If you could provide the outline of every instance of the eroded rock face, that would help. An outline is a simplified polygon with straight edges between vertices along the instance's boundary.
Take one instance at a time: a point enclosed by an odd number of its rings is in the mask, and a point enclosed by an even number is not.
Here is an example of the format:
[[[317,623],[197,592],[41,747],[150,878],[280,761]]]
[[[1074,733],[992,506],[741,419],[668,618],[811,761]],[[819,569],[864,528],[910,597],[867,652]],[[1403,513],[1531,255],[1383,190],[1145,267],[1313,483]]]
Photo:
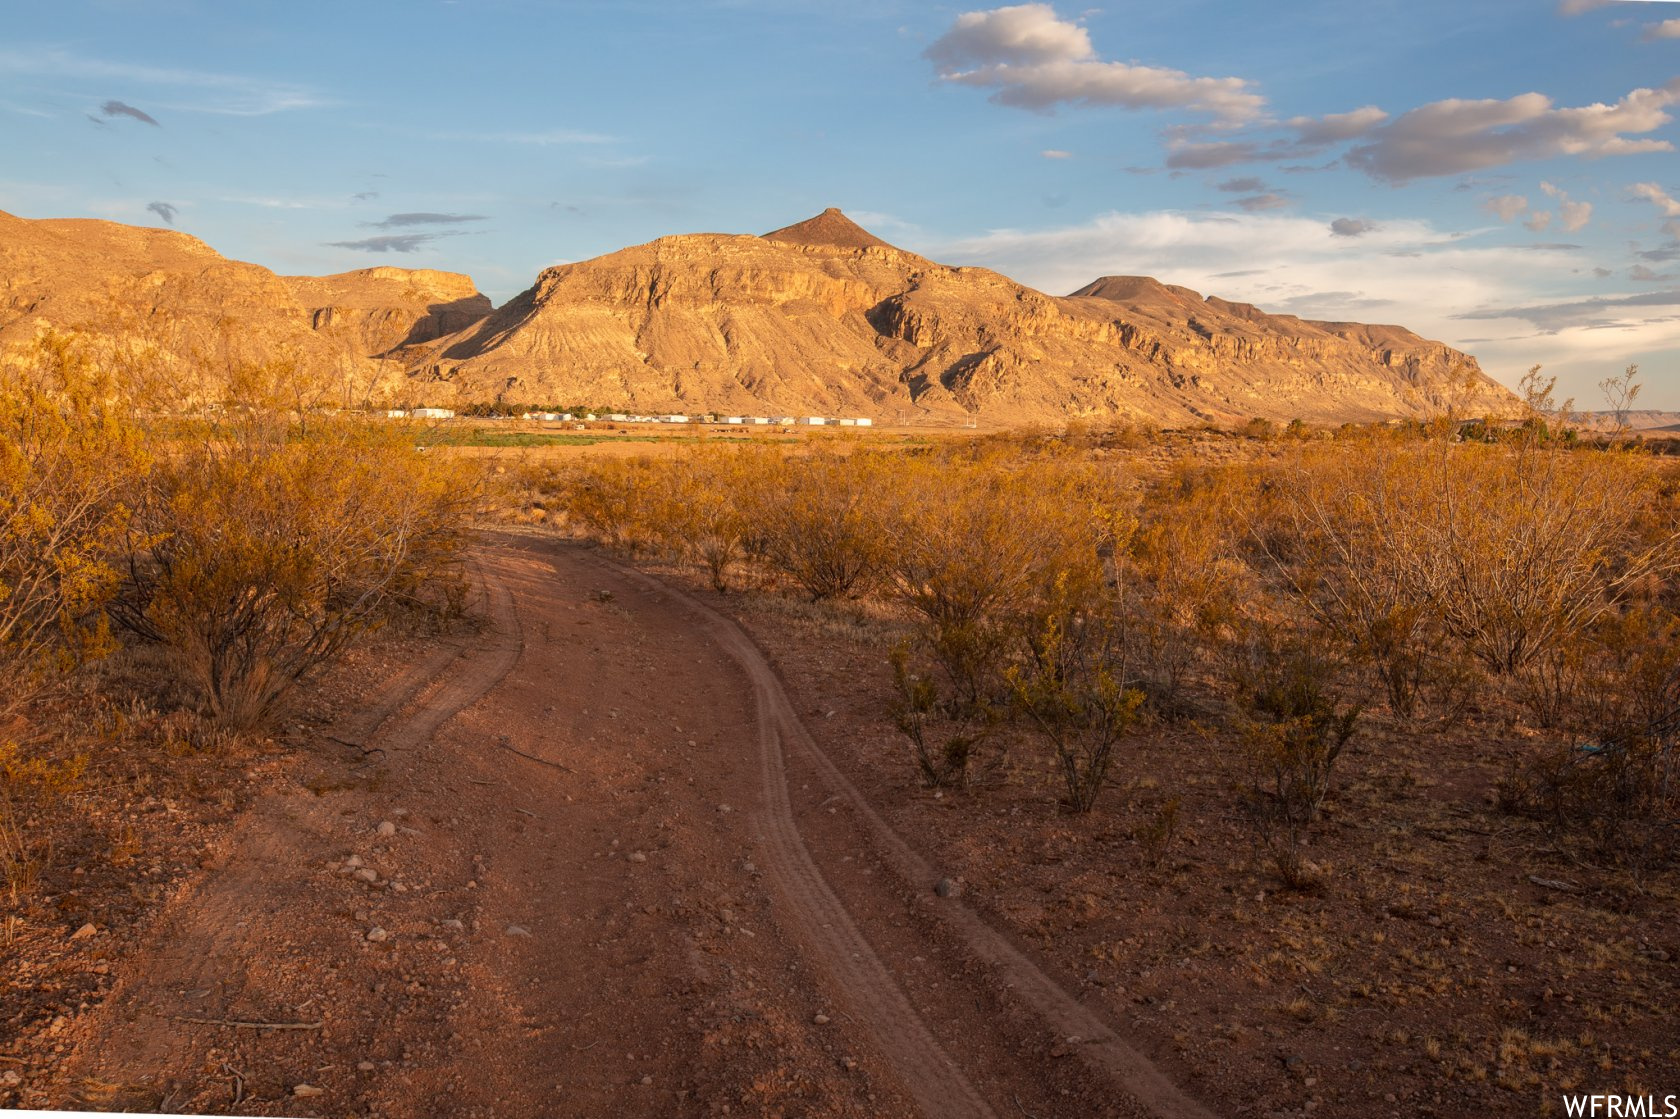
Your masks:
[[[981,419],[994,423],[1053,422],[1072,416],[1130,415],[1170,423],[1248,419],[1366,420],[1414,414],[1439,405],[1468,375],[1475,407],[1499,410],[1510,394],[1480,374],[1473,358],[1395,327],[1306,322],[1140,278],[1108,277],[1064,298],[1049,297],[987,270],[944,266],[886,244],[833,210],[763,237],[706,234],[669,237],[542,273],[532,288],[467,330],[406,351],[413,373],[431,392],[447,386],[461,402],[497,397],[520,402],[614,406],[646,411],[730,411]]]
[[[338,404],[377,403],[411,386],[404,367],[378,355],[466,328],[490,311],[489,301],[475,291],[469,278],[448,273],[377,268],[322,278],[283,278],[257,265],[228,260],[198,240],[180,232],[83,219],[27,220],[0,212],[0,343],[27,344],[46,328],[85,332],[164,367],[157,372],[174,379],[187,395],[214,392],[214,382],[238,365],[284,361],[318,374]]]
[[[377,267],[323,277],[284,277],[285,282],[307,313],[313,330],[342,338],[350,347],[370,356],[384,355],[392,350],[429,341],[468,328],[494,310],[489,299],[478,292],[471,278],[461,274],[422,269],[413,270],[390,267]]]
[[[1510,395],[1480,374],[1472,358],[1397,327],[1304,321],[1137,277],[1106,277],[1063,299],[1044,295],[985,269],[949,267],[893,247],[831,210],[763,237],[707,234],[668,237],[541,273],[534,286],[497,311],[461,274],[379,267],[325,277],[282,277],[255,265],[228,260],[185,233],[88,220],[29,221],[0,213],[0,342],[27,342],[47,326],[83,330],[163,356],[182,380],[210,383],[238,364],[286,361],[325,373],[337,402],[519,403],[598,406],[653,411],[863,415],[883,419],[1056,423],[1071,417],[1133,416],[1170,424],[1248,419],[1366,420],[1416,414],[1442,404],[1468,376],[1474,387],[1461,406],[1495,412],[1509,405]]]

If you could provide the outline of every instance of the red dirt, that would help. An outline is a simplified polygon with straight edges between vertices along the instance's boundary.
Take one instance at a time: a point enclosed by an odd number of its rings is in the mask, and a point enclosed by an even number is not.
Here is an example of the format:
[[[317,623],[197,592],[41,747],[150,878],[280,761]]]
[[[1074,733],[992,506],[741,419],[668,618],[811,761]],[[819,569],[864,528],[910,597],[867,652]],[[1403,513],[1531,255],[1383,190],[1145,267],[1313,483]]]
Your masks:
[[[806,732],[775,673],[740,628],[678,589],[561,541],[503,536],[480,552],[492,625],[483,636],[417,654],[405,670],[312,741],[227,828],[206,866],[164,905],[104,1001],[67,1027],[63,1058],[32,1075],[18,1098],[27,1105],[278,1115],[861,1115],[1197,1116],[1209,1114],[1124,1043],[1103,1010],[1049,978],[1030,953],[959,899],[934,893],[942,871],[895,835]]]

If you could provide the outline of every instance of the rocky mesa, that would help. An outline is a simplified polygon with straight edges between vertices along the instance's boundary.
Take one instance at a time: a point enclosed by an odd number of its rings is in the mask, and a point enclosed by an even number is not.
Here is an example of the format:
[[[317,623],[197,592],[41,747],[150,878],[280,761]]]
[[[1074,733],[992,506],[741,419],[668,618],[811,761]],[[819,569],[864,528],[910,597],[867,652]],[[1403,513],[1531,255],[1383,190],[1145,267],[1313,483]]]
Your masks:
[[[346,403],[379,403],[407,389],[406,366],[379,355],[465,328],[492,309],[468,277],[441,272],[375,268],[320,278],[279,276],[264,267],[227,259],[187,233],[88,219],[27,220],[0,211],[0,344],[27,345],[46,328],[84,333],[158,361],[182,384],[219,376],[237,365],[290,360],[321,376]]]
[[[1369,420],[1420,414],[1458,394],[1470,408],[1502,410],[1511,398],[1464,354],[1398,327],[1304,321],[1136,277],[1106,277],[1064,298],[1050,297],[983,268],[946,266],[892,246],[832,210],[761,237],[711,234],[673,236],[543,272],[534,286],[467,330],[408,350],[416,398],[615,406],[644,410],[859,414],[892,419],[1053,422],[1072,417],[1132,416],[1167,423],[1247,419]]]
[[[1404,417],[1455,403],[1480,412],[1507,409],[1511,394],[1481,374],[1473,358],[1398,327],[1301,320],[1139,277],[1104,277],[1066,297],[1048,296],[984,268],[946,266],[891,245],[833,210],[762,236],[710,234],[672,236],[542,272],[532,287],[496,310],[463,274],[378,267],[323,277],[286,276],[226,258],[184,233],[86,219],[25,220],[0,212],[0,343],[27,343],[47,327],[82,331],[161,358],[184,385],[243,364],[282,360],[316,371],[342,403],[575,405],[653,411],[858,415],[885,421],[1009,424],[1127,416],[1169,424],[1298,418],[1327,422]]]

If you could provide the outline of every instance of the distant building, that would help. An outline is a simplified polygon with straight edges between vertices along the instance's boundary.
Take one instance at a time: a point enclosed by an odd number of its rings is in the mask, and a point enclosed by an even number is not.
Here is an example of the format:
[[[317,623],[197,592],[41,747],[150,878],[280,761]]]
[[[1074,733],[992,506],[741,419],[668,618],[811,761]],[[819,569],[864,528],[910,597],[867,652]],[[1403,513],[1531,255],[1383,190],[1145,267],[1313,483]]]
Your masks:
[[[728,416],[721,421],[726,424],[739,425],[745,422],[743,417],[739,416]]]
[[[754,425],[768,425],[772,423],[772,420],[768,417],[752,417],[749,422]]]
[[[606,417],[609,421],[620,422],[628,422],[630,418],[627,414],[618,413],[610,414]]]
[[[781,425],[788,426],[794,425],[796,422],[795,418],[791,416],[784,416],[777,419],[775,422]]]
[[[872,426],[873,420],[867,417],[860,417],[855,419],[855,425],[861,427],[867,427]]]
[[[391,409],[386,411],[385,416],[388,418],[406,418],[408,414],[406,410],[400,409]]]
[[[446,419],[455,417],[453,410],[444,408],[424,407],[412,410],[412,416],[417,418],[434,419]]]
[[[802,422],[807,425],[812,426],[821,426],[826,425],[829,421],[824,417],[813,416],[805,418]]]
[[[681,414],[667,414],[659,418],[661,422],[670,423],[690,423],[689,416]]]
[[[852,418],[841,418],[837,421],[839,426],[846,427],[851,427],[856,425],[856,420]]]

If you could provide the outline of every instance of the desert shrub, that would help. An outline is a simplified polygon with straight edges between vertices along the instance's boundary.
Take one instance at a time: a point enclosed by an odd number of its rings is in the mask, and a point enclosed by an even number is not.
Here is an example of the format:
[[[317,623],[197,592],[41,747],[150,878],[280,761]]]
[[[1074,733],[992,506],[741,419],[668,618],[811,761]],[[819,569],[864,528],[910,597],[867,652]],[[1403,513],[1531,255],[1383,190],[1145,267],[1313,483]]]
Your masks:
[[[1501,798],[1505,808],[1542,818],[1584,855],[1640,871],[1672,859],[1680,829],[1680,664],[1680,619],[1661,604],[1642,603],[1596,625],[1571,652],[1568,689],[1547,690],[1547,695],[1567,694],[1553,725],[1564,739],[1518,768],[1502,783]]]
[[[957,463],[936,461],[920,463],[909,478],[888,532],[886,560],[897,596],[920,617],[929,649],[940,664],[955,695],[970,705],[1001,701],[1006,693],[1001,674],[1021,627],[1038,614],[1056,584],[1091,588],[1102,578],[1098,556],[1099,526],[1086,478],[1048,466],[1007,470],[988,463]]]
[[[562,487],[562,503],[569,517],[591,537],[615,548],[633,551],[650,546],[658,523],[654,512],[658,505],[654,467],[649,461],[641,459],[603,459],[569,473]]]
[[[1031,642],[1033,655],[1024,665],[1012,667],[1007,674],[1017,708],[1027,714],[1052,749],[1063,788],[1061,805],[1072,813],[1090,812],[1106,783],[1122,738],[1139,720],[1144,694],[1126,683],[1124,645],[1114,616],[1068,594],[1065,580],[1059,580],[1050,610]]]
[[[130,628],[166,643],[219,723],[236,728],[259,726],[271,717],[296,681],[337,656],[354,638],[381,623],[400,603],[418,604],[434,591],[456,585],[454,568],[463,542],[461,523],[465,494],[460,472],[450,460],[417,449],[404,429],[322,417],[296,424],[286,413],[235,410],[182,445],[156,468],[147,497],[136,513],[137,538],[118,615]]]
[[[728,590],[730,569],[744,557],[753,520],[747,492],[757,460],[731,451],[702,450],[665,466],[661,472],[663,485],[652,514],[668,552],[700,564],[707,570],[714,589]]]
[[[1157,869],[1165,860],[1178,836],[1181,801],[1178,796],[1171,796],[1157,804],[1145,820],[1133,829],[1133,838],[1140,846],[1147,866]]]
[[[1250,580],[1236,547],[1233,503],[1235,479],[1215,472],[1180,470],[1149,492],[1136,516],[1136,526],[1122,536],[1113,579],[1131,651],[1131,663],[1153,706],[1166,716],[1179,714],[1185,683],[1232,618]]]
[[[1439,447],[1423,445],[1409,452],[1424,459],[1418,480],[1436,492],[1425,508],[1416,552],[1422,594],[1436,604],[1444,629],[1462,643],[1465,651],[1493,673],[1509,676],[1612,611],[1632,587],[1650,574],[1674,569],[1680,540],[1673,530],[1649,536],[1641,518],[1652,497],[1653,475],[1647,463],[1630,456],[1597,451],[1466,445]]]
[[[1385,690],[1391,711],[1403,718],[1415,716],[1428,694],[1450,713],[1467,672],[1455,646],[1444,640],[1441,615],[1427,571],[1434,558],[1427,531],[1440,496],[1424,473],[1428,458],[1394,439],[1374,439],[1353,450],[1345,446],[1304,451],[1272,475],[1263,514],[1247,519],[1251,541],[1318,623],[1357,658],[1371,665]]]
[[[49,335],[33,348],[7,355],[0,363],[0,674],[7,683],[0,690],[0,715],[6,714],[75,664],[110,649],[109,632],[101,608],[115,592],[119,577],[114,561],[120,553],[134,495],[148,464],[142,441],[130,418],[121,390],[73,338]]]
[[[774,569],[793,581],[813,602],[855,594],[867,587],[880,571],[885,552],[884,526],[897,494],[895,466],[886,457],[859,450],[845,456],[822,451],[761,462],[746,493],[758,517],[755,550]]]
[[[1239,712],[1234,723],[1247,755],[1251,784],[1246,805],[1259,843],[1281,880],[1292,888],[1307,888],[1317,880],[1304,854],[1312,826],[1330,792],[1335,767],[1354,732],[1363,708],[1336,695],[1337,666],[1324,653],[1322,643],[1261,623],[1249,625],[1232,658]]]
[[[926,664],[913,659],[911,641],[900,641],[888,653],[894,679],[894,693],[889,709],[895,725],[906,737],[922,783],[927,787],[966,787],[973,775],[973,760],[998,721],[1002,712],[983,703],[953,702]]]

